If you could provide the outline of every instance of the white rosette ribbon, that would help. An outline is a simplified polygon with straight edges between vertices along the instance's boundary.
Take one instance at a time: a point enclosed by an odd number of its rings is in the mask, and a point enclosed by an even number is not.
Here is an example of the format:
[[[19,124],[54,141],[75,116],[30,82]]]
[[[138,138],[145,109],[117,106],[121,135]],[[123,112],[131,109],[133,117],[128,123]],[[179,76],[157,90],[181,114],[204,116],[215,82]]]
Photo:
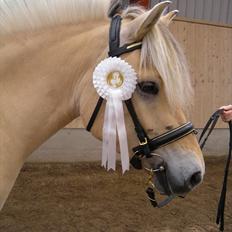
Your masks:
[[[118,135],[120,149],[122,168],[123,173],[127,170],[129,170],[129,161],[128,144],[124,118],[123,105],[122,101],[130,99],[136,87],[137,79],[136,73],[132,67],[128,63],[121,59],[116,57],[109,57],[98,64],[94,71],[93,76],[93,83],[95,88],[97,92],[102,98],[106,99],[106,106],[104,118],[103,133],[102,165],[109,170],[111,169],[115,170],[116,166],[116,136]]]

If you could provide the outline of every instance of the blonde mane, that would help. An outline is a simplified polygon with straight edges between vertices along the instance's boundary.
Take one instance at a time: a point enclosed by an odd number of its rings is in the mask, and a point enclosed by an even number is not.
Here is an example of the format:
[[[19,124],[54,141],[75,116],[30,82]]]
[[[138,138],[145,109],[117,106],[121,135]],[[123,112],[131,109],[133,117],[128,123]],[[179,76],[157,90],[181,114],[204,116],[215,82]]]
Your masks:
[[[142,63],[146,65],[147,63],[151,64],[156,67],[161,76],[164,83],[165,88],[169,103],[174,106],[182,106],[183,110],[188,108],[191,104],[193,97],[193,91],[191,83],[190,76],[186,59],[183,52],[181,48],[166,26],[161,23],[154,27],[152,31],[146,35],[143,41],[143,45],[141,59]]]
[[[176,107],[181,107],[184,111],[188,111],[189,107],[191,107],[193,98],[193,89],[191,83],[188,67],[185,56],[181,47],[169,30],[167,26],[163,24],[161,19],[145,37],[144,37],[142,46],[141,55],[141,68],[145,68],[150,65],[151,65],[157,69],[163,81],[165,89],[166,95],[171,106]],[[144,9],[140,7],[136,6],[132,6],[127,9],[123,12],[123,18],[135,18],[144,13]]]
[[[5,0],[0,2],[0,35],[3,35],[19,31],[28,31],[42,28],[46,27],[72,23],[78,23],[88,19],[89,20],[93,20],[102,19],[107,17],[107,11],[109,7],[110,1],[108,0]]]

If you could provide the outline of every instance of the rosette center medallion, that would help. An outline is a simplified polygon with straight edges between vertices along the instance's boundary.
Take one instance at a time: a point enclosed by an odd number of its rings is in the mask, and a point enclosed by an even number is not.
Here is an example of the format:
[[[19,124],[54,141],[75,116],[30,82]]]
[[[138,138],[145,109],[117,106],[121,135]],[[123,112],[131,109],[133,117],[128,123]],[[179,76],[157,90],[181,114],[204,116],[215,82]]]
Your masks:
[[[107,76],[107,83],[110,87],[117,88],[121,87],[122,86],[124,82],[124,78],[122,74],[120,73],[122,72],[116,71],[112,71],[114,72],[110,72]]]

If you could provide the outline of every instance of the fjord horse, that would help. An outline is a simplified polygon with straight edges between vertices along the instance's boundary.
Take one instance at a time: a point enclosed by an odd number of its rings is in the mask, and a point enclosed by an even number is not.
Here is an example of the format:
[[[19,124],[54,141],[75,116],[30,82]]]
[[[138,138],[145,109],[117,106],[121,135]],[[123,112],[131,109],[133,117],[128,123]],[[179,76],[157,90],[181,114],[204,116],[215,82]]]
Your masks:
[[[95,67],[101,60],[107,57],[109,21],[107,17],[107,12],[111,7],[108,0],[83,0],[43,1],[15,0],[14,2],[5,0],[0,2],[0,147],[0,208],[2,208],[21,168],[25,160],[34,150],[55,133],[77,117],[81,117],[86,126],[97,101],[98,97],[92,83],[92,74]],[[186,115],[193,97],[191,84],[185,58],[180,47],[168,29],[169,24],[176,13],[171,12],[163,17],[164,8],[171,2],[165,1],[146,11],[139,7],[134,6],[118,11],[122,18],[120,41],[121,45],[142,40],[142,48],[120,56],[125,60],[138,72],[138,86],[132,98],[137,113],[144,128],[149,136],[153,137],[186,123]],[[167,176],[173,193],[177,195],[185,195],[202,181],[205,170],[203,157],[195,136],[191,134],[184,138],[156,150],[155,153],[164,159],[168,167]],[[132,123],[127,111],[125,109],[125,117],[127,129],[129,148],[137,145],[137,140]],[[102,131],[104,107],[102,107],[91,132],[96,137],[102,140]],[[152,158],[144,161],[143,165],[152,167],[153,163]],[[162,193],[162,183],[156,182],[158,188]]]

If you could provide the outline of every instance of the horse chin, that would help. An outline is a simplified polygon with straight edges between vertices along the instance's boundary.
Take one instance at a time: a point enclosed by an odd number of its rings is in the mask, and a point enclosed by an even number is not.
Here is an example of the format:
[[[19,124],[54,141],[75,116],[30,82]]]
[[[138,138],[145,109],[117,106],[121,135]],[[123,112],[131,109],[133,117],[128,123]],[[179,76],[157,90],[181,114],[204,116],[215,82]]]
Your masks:
[[[173,195],[183,197],[201,183],[204,175],[204,170],[197,160],[191,152],[186,153],[182,153],[178,152],[180,153],[162,154],[163,155],[152,153],[152,157],[147,159],[143,164],[148,170],[153,170],[153,174],[152,180],[154,187],[158,190],[160,194],[169,196]]]
[[[166,168],[166,167],[165,163],[163,159],[160,155],[153,153],[152,152],[152,156],[149,160],[148,158],[146,165],[145,163],[145,166],[150,168],[147,169],[157,170],[157,172],[155,172],[155,174],[152,179],[152,181],[155,187],[159,192],[162,195],[172,195],[171,187],[170,187],[166,174],[166,170],[158,171],[159,169],[163,167]]]
[[[156,176],[153,178],[153,182],[155,187],[161,195],[169,195],[169,192],[165,191],[164,185],[162,185],[159,181]]]

